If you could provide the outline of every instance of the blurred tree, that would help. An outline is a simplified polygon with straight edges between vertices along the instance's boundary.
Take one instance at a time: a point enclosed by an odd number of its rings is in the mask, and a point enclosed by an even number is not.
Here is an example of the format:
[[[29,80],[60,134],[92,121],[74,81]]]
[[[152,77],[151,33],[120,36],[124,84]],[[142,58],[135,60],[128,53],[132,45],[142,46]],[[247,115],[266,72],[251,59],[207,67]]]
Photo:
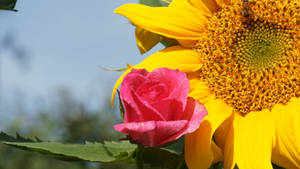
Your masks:
[[[50,98],[42,104],[37,104],[38,114],[28,116],[25,110],[23,115],[21,115],[4,130],[10,133],[17,131],[21,131],[22,135],[32,137],[37,136],[43,140],[47,140],[74,143],[84,143],[84,141],[91,141],[118,140],[122,135],[113,130],[113,124],[117,123],[121,120],[116,113],[116,108],[112,109],[109,103],[109,98],[106,99],[106,103],[100,111],[89,110],[89,107],[79,99],[74,97],[71,91],[65,88],[58,89],[51,99]],[[87,169],[106,168],[104,169],[120,168],[124,169],[135,168],[134,165],[130,165],[121,163],[105,164],[81,162],[67,162],[47,157],[34,153],[30,153],[14,149],[1,145],[0,148],[0,169],[4,168],[17,169],[45,169],[49,168],[64,169],[68,168],[77,169]]]
[[[28,54],[28,50],[26,49],[22,46],[21,47],[18,41],[17,42],[16,32],[10,31],[6,33],[5,33],[0,42],[0,46],[1,52],[7,52],[7,56],[14,60],[17,64],[18,63],[21,68],[28,68],[29,64],[30,58]]]
[[[0,38],[0,112],[1,114],[2,104],[2,84],[2,65],[2,57],[8,57],[10,58],[18,64],[21,69],[22,67],[25,71],[26,70],[29,68],[29,61],[30,61],[29,57],[28,52],[24,47],[20,46],[18,42],[17,43],[16,33],[14,32],[6,32],[2,38]]]

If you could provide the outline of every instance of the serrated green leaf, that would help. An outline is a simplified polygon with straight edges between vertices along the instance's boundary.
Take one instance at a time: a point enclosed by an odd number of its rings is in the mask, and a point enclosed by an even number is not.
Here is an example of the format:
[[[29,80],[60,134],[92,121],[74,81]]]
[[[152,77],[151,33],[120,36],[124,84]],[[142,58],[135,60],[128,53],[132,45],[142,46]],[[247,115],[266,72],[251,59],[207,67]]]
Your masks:
[[[0,9],[7,10],[9,10],[18,11],[14,9],[16,4],[17,0],[0,0]]]
[[[3,144],[29,151],[37,152],[53,156],[60,159],[67,160],[81,160],[95,162],[112,162],[126,160],[130,158],[136,147],[127,141],[123,141],[118,143],[113,146],[109,144],[96,143],[82,144],[66,144],[50,142],[36,142],[32,143],[10,142],[2,142]]]
[[[115,142],[95,143],[86,142],[86,144],[66,144],[51,142],[33,142],[33,140],[28,139],[28,140],[18,135],[17,138],[15,138],[4,133],[0,133],[0,142],[6,145],[28,151],[36,152],[48,155],[57,158],[64,160],[81,160],[95,162],[113,162],[118,161],[131,160],[132,155],[137,147],[138,145],[132,144],[128,141]]]
[[[17,133],[16,134],[16,138],[7,134],[3,132],[1,132],[0,135],[0,142],[35,142],[34,140],[27,138],[25,138],[21,136]],[[37,137],[36,138],[39,140]]]
[[[117,160],[125,160],[133,154],[137,147],[137,145],[135,144],[131,144],[129,141],[115,142],[114,141],[112,142],[105,141],[105,145],[104,146],[109,149],[109,150],[114,156]]]

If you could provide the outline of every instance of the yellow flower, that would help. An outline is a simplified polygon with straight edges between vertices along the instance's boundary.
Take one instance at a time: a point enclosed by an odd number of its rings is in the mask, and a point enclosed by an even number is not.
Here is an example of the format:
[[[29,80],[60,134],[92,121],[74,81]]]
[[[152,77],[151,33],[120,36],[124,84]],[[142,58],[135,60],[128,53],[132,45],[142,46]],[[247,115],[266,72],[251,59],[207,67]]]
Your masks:
[[[133,68],[144,68],[149,71],[161,67],[176,69],[186,72],[190,81],[190,91],[189,95],[203,103],[208,111],[208,115],[197,131],[186,136],[185,151],[187,165],[191,169],[209,168],[212,163],[224,160],[224,169],[232,168],[236,165],[241,169],[268,169],[272,168],[271,162],[286,168],[300,168],[300,44],[300,4],[299,0],[251,0],[247,1],[237,0],[174,0],[168,7],[150,7],[138,4],[125,4],[114,11],[128,18],[134,25],[154,33],[170,38],[176,39],[181,45],[167,48],[152,55]],[[116,89],[129,69],[116,83],[113,95]]]

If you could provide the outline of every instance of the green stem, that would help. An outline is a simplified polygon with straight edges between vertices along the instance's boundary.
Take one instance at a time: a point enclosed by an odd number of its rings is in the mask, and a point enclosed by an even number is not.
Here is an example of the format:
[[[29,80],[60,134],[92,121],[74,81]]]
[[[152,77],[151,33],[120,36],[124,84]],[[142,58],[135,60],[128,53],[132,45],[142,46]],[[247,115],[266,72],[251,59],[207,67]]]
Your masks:
[[[136,163],[137,161],[137,168],[139,169],[143,169],[143,158],[144,146],[140,145],[139,144],[136,152],[137,154]]]
[[[181,155],[180,161],[179,161],[177,166],[176,169],[180,169],[182,167],[184,160],[184,155]]]

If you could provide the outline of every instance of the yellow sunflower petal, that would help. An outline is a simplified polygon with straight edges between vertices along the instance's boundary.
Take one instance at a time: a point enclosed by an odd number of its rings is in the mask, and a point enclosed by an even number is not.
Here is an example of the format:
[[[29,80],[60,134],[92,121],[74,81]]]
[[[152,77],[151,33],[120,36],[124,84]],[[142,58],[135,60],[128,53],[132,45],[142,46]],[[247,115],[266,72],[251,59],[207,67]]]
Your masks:
[[[209,88],[206,84],[206,83],[200,80],[199,77],[200,76],[199,72],[192,72],[194,73],[189,73],[187,74],[190,84],[190,89],[189,96],[197,100],[201,103],[203,103],[207,102],[211,95],[210,89]]]
[[[212,156],[214,156],[213,163],[217,163],[218,162],[223,161],[224,156],[223,158],[223,152],[221,148],[216,145],[214,141],[212,141],[212,150],[214,155]]]
[[[208,19],[200,13],[194,7],[185,5],[181,8],[177,7],[151,7],[139,4],[126,4],[116,9],[115,13],[122,15],[126,17],[136,26],[138,26],[152,32],[168,37],[176,39],[184,39],[197,40],[200,36],[204,29],[204,25]]]
[[[219,146],[223,149],[224,149],[227,142],[227,138],[230,132],[232,132],[229,130],[231,130],[234,117],[234,114],[232,114],[231,117],[226,119],[217,129],[214,134],[214,137],[216,141],[218,146]]]
[[[273,149],[272,160],[277,164],[283,167],[290,169],[296,169],[300,168],[300,98],[296,98],[291,100],[291,102],[287,105],[279,105],[274,107],[272,111],[273,116],[276,130],[276,143]]]
[[[135,33],[136,41],[138,48],[141,54],[143,54],[150,50],[152,48],[158,43],[160,42],[162,38],[158,35],[141,28],[140,27],[136,27]]]
[[[217,129],[214,134],[214,137],[218,145],[223,149],[224,155],[224,168],[227,169],[232,169],[235,165],[233,147],[234,140],[233,135],[233,126],[232,126],[234,118],[234,114],[233,114],[223,122]]]
[[[196,43],[199,41],[195,40],[184,40],[186,39],[183,40],[179,39],[177,40],[181,46],[190,48],[195,47]]]
[[[207,110],[208,114],[204,119],[199,128],[193,133],[186,135],[185,140],[185,158],[189,169],[205,169],[209,168],[214,161],[218,161],[219,157],[214,157],[215,153],[214,150],[215,148],[212,142],[212,136],[217,127],[227,118],[229,117],[232,112],[232,108],[219,99],[215,99],[213,95],[208,97],[205,102],[202,102]]]
[[[151,71],[158,68],[164,68],[162,67],[173,69],[177,69],[184,72],[194,72],[200,69],[201,65],[200,58],[197,52],[194,51],[190,49],[184,48],[180,46],[174,46],[162,50],[148,57],[143,61],[137,65],[133,66],[129,69],[121,76],[119,78],[115,84],[112,95],[111,104],[113,104],[113,99],[115,94],[118,87],[121,83],[125,75],[130,72],[132,68],[137,69],[146,69],[147,71]]]
[[[233,128],[230,128],[228,133],[227,140],[226,138],[227,142],[225,143],[225,147],[223,151],[224,151],[224,169],[232,169],[234,168],[236,164],[234,150],[234,135]]]
[[[224,5],[228,5],[230,2],[230,0],[216,0],[217,4],[221,7]]]
[[[275,136],[275,131],[274,122],[271,115],[271,112],[267,110],[257,112],[252,112],[245,116],[246,117],[242,116],[237,113],[235,114],[235,118],[233,123],[233,127],[234,133],[230,136],[232,137],[230,141],[233,141],[234,147],[234,157],[239,168],[240,169],[272,169],[271,158],[272,148]]]
[[[210,16],[219,9],[219,7],[216,1],[214,0],[189,0],[191,4],[195,7],[204,15],[209,17]]]

